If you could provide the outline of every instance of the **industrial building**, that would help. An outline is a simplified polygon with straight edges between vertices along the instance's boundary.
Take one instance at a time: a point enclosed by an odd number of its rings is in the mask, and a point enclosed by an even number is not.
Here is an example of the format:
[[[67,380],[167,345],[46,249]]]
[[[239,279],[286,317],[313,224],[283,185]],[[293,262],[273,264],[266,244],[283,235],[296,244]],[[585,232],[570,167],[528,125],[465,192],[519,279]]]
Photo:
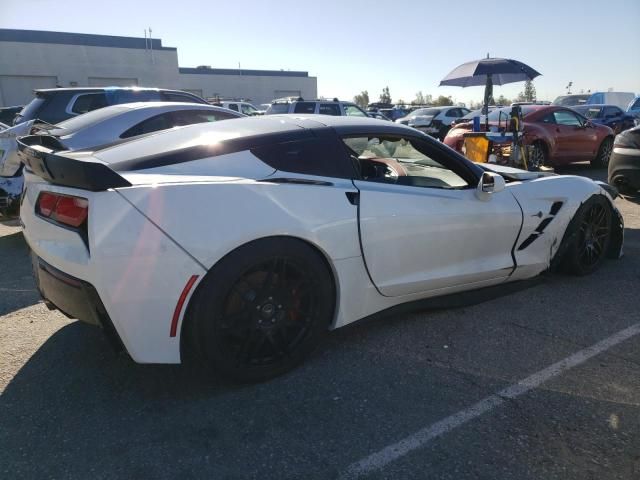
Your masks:
[[[28,102],[33,96],[33,89],[82,86],[137,86],[182,89],[206,98],[215,97],[246,99],[256,104],[266,103],[275,98],[294,95],[312,98],[317,97],[317,79],[302,71],[233,69],[200,66],[195,68],[181,68],[178,64],[177,48],[163,46],[161,39],[154,38],[114,36],[27,30],[0,29],[0,106],[20,105]]]

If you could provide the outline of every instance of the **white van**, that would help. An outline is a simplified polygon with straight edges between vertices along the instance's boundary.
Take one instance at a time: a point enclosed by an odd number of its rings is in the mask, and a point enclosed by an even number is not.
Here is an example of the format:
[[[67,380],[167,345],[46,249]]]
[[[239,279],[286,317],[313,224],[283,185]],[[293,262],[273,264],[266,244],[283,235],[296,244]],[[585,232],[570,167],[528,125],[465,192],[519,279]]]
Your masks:
[[[630,103],[635,98],[635,94],[630,92],[595,92],[587,99],[586,104],[611,105],[617,106],[623,110],[626,110]]]

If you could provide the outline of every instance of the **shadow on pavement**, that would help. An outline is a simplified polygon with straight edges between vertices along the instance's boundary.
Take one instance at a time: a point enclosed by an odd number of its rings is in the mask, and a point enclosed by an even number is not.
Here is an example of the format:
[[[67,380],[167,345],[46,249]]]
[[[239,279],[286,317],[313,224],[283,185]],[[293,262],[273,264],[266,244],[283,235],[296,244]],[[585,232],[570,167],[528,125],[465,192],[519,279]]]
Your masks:
[[[0,304],[0,316],[38,303],[40,298],[34,283],[29,256],[29,250],[20,231],[9,235],[0,236],[0,295],[3,300]]]

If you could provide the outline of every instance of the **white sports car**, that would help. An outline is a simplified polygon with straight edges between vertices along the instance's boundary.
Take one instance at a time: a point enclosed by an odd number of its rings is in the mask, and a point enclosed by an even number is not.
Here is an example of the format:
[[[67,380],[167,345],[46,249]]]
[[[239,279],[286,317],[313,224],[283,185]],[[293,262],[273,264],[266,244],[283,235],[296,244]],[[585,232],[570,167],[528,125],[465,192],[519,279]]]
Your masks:
[[[558,263],[577,274],[591,273],[606,257],[620,257],[624,225],[605,186],[583,177],[547,175],[507,168],[481,167],[413,128],[378,120],[346,117],[281,115],[181,127],[95,152],[58,153],[28,136],[19,140],[26,178],[21,214],[25,237],[32,250],[36,276],[43,298],[66,314],[103,327],[139,363],[177,363],[193,355],[225,375],[245,381],[263,380],[291,369],[311,351],[327,331],[399,304],[533,277]]]

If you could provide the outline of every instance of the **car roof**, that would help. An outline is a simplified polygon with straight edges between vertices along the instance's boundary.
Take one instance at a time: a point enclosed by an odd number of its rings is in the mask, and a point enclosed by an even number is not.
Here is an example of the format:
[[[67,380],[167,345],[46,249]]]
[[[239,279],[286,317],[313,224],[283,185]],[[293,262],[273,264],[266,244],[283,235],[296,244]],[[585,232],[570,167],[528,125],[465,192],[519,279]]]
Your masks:
[[[588,108],[595,107],[599,108],[606,107],[613,107],[618,108],[622,110],[623,109],[618,106],[613,104],[583,104],[579,105],[576,105],[571,108],[576,107]]]
[[[93,91],[97,92],[111,90],[120,90],[143,91],[157,91],[178,92],[193,95],[187,92],[181,90],[150,87],[134,87],[136,86],[129,87],[110,86],[106,87],[64,87],[56,88],[34,89],[34,92],[43,93],[68,92],[91,92]]]
[[[162,154],[168,156],[171,152],[196,147],[215,150],[223,142],[234,142],[241,145],[243,151],[259,145],[315,137],[313,130],[332,128],[341,134],[375,133],[380,134],[402,134],[421,135],[415,129],[386,121],[364,117],[350,117],[346,116],[281,114],[265,116],[239,118],[228,121],[189,125],[159,132],[143,138],[133,140],[94,152],[94,156],[100,160],[113,165],[117,170],[132,170],[145,165],[145,159]]]

